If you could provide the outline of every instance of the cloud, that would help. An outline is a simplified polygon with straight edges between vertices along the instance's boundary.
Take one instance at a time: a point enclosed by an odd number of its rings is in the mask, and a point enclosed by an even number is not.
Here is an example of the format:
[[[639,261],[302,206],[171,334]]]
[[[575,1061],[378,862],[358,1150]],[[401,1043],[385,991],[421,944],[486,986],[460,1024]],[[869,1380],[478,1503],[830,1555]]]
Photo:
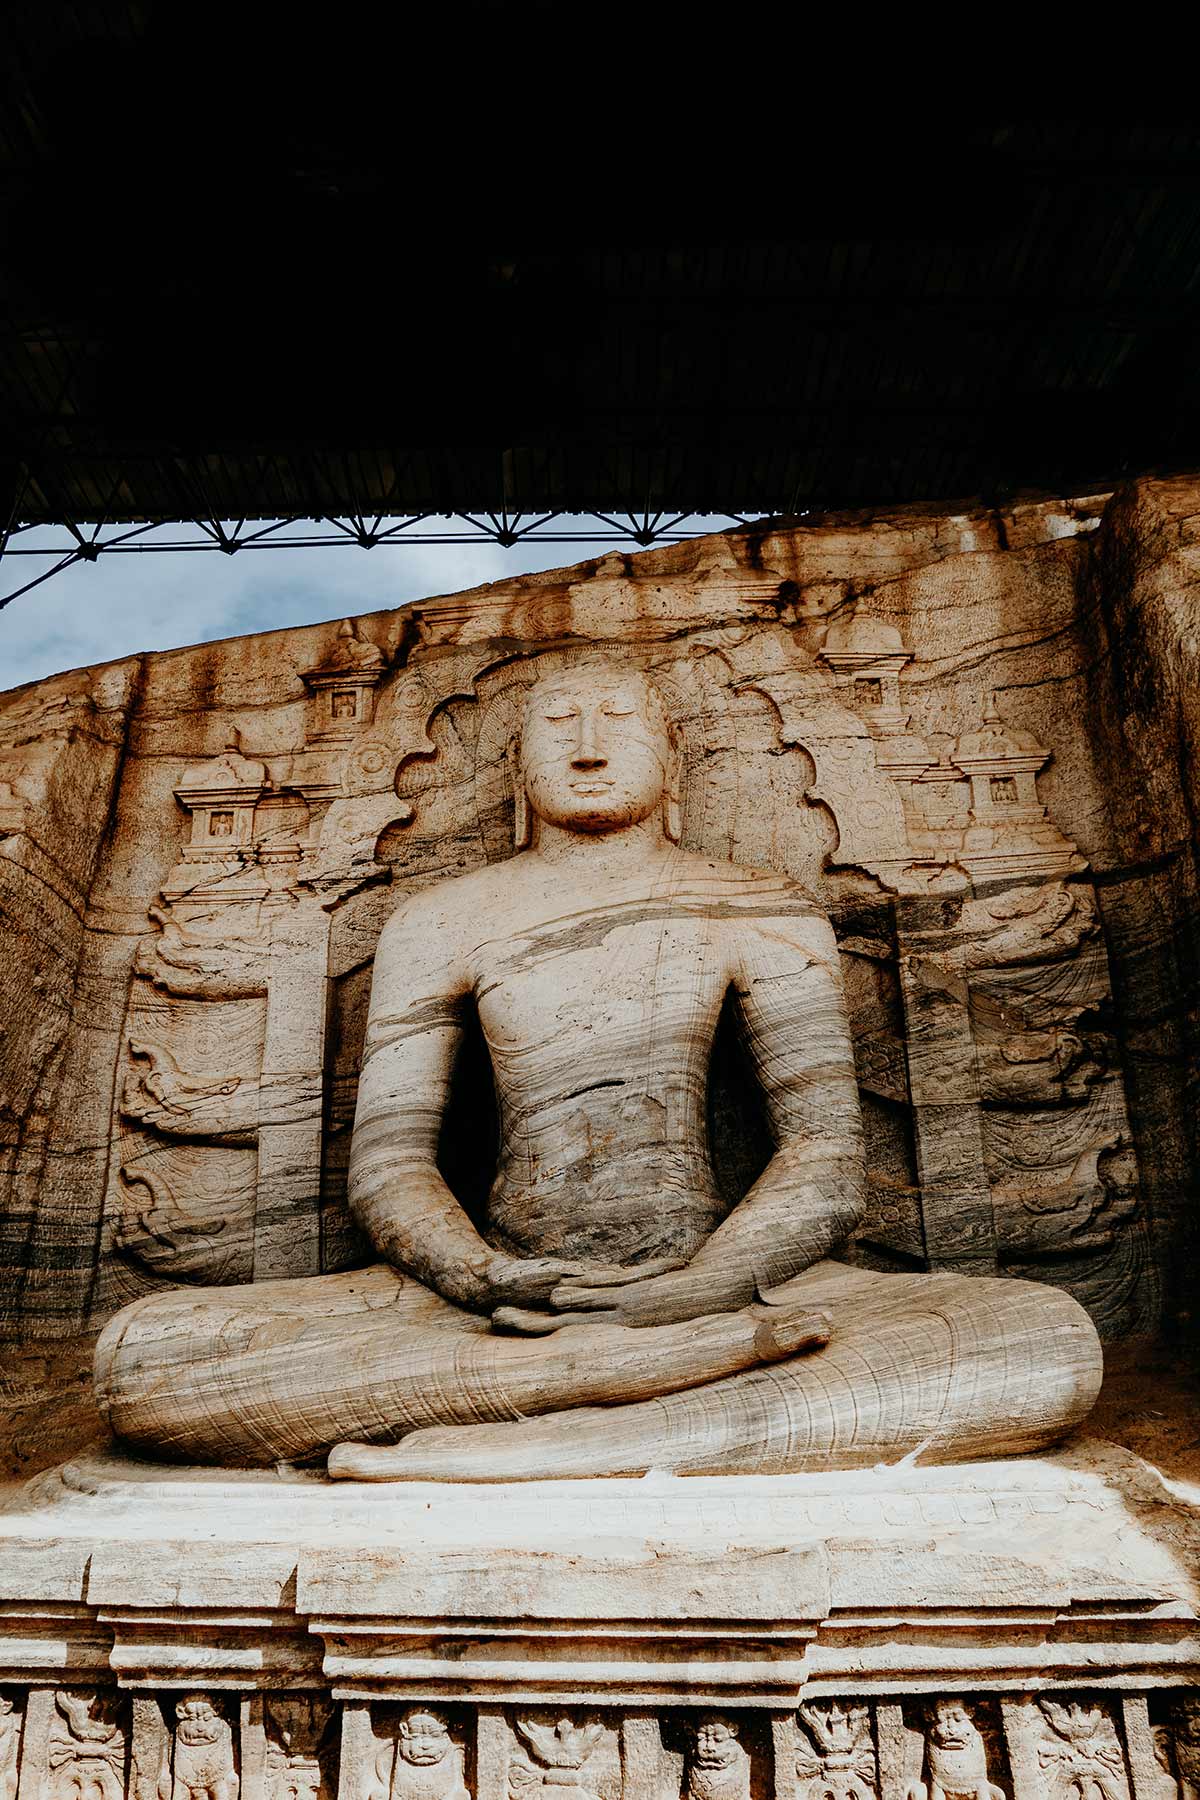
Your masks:
[[[610,541],[556,544],[530,538],[507,550],[484,538],[477,544],[451,546],[429,543],[416,533],[411,540],[366,551],[353,545],[291,549],[243,549],[231,557],[218,551],[111,554],[66,569],[0,610],[0,691],[61,671],[146,650],[160,650],[391,607],[432,595],[453,593],[514,575],[565,566],[618,547]],[[0,558],[0,592],[8,592],[45,566],[30,557]],[[730,521],[724,518],[688,521],[696,531],[720,529]],[[16,540],[25,546],[50,540],[29,532]],[[194,527],[178,527],[174,539],[196,536]],[[442,521],[432,521],[425,532],[446,529]]]

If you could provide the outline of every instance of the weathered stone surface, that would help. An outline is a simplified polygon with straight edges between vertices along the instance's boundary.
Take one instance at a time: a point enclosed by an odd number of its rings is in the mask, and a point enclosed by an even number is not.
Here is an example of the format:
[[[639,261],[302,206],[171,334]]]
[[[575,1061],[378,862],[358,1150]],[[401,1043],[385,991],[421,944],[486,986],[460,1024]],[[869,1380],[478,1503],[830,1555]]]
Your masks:
[[[734,1001],[695,1013],[742,871],[810,900],[846,1025],[831,1033],[828,994],[806,1008],[824,1074],[861,1114],[863,1156],[833,1170],[825,1200],[845,1270],[806,1272],[792,1325],[830,1343],[767,1365],[741,1310],[679,1316],[677,1270],[649,1278],[633,1364],[664,1331],[695,1386],[666,1394],[662,1366],[640,1369],[659,1407],[684,1402],[677,1439],[609,1404],[592,1427],[578,1400],[614,1398],[611,1336],[573,1359],[546,1419],[470,1424],[468,1432],[549,1436],[544,1467],[652,1469],[644,1480],[330,1483],[317,1471],[198,1472],[85,1455],[13,1493],[0,1515],[0,1800],[514,1800],[548,1788],[621,1800],[1191,1800],[1200,1781],[1194,1435],[1151,1332],[1187,1324],[1196,1160],[1195,481],[1076,501],[804,521],[554,572],[384,615],[113,665],[0,698],[5,1022],[6,1452],[18,1467],[52,1460],[93,1427],[82,1381],[90,1339],[128,1302],[221,1348],[193,1393],[150,1332],[161,1418],[259,1419],[252,1461],[344,1436],[345,1393],[374,1378],[361,1347],[300,1357],[316,1294],[342,1295],[392,1376],[394,1274],[366,1271],[373,1211],[352,1133],[378,944],[396,910],[437,924],[381,963],[371,1034],[388,1039],[387,989],[453,964],[462,930],[511,961],[519,939],[563,1019],[528,1018],[517,986],[467,1020],[422,1149],[493,1256],[626,1259],[628,1230],[650,1234],[635,1253],[691,1261],[780,1154],[771,1087],[804,1064],[794,1007],[774,1073]],[[676,882],[651,963],[630,953],[589,982],[520,910],[515,742],[529,692],[593,657],[656,684],[673,728],[655,808],[673,870],[713,871],[709,914]],[[995,1431],[996,1395],[1021,1368],[1036,1395],[1039,1359],[1011,1360],[1018,1295],[1034,1323],[1081,1301],[1120,1363],[1096,1417],[1141,1455],[1086,1441],[1012,1461],[790,1475],[661,1476],[646,1443],[685,1470],[731,1421],[742,1447],[774,1443],[771,1409],[802,1369],[836,1389],[828,1448],[966,1370],[952,1441],[861,1439],[877,1460],[1018,1448]],[[675,1138],[638,1113],[613,1130],[603,1086],[671,1059],[628,1030],[597,1055],[606,1019],[649,998],[704,1052],[682,1141],[710,1152],[699,1217],[654,1161]],[[504,1386],[496,1346],[544,1383],[539,1337],[496,1337],[478,1315],[413,1389],[484,1421]],[[522,1144],[552,1162],[554,1142],[571,1151],[589,1218],[514,1173]],[[409,1076],[363,1106],[378,1146],[419,1099]],[[311,1442],[280,1440],[289,1391],[329,1414]],[[762,980],[786,974],[787,920],[772,912]],[[915,1335],[928,1295],[943,1295],[947,1350]],[[524,1314],[572,1297],[551,1291],[503,1295]],[[711,1270],[713,1293],[745,1274],[735,1257]],[[896,1345],[888,1381],[873,1343],[892,1329]],[[794,1218],[773,1221],[772,1254],[786,1253]],[[638,1283],[592,1296],[635,1308]],[[979,1318],[998,1295],[986,1357]]]
[[[1044,1285],[858,1270],[830,1260],[863,1217],[865,1170],[856,1076],[835,938],[827,914],[794,880],[683,849],[684,739],[657,684],[609,654],[513,681],[518,713],[510,740],[516,855],[412,897],[390,917],[377,946],[350,1161],[350,1207],[382,1262],[360,1274],[268,1280],[211,1294],[147,1296],[116,1315],[96,1346],[97,1396],[118,1438],[153,1454],[239,1464],[324,1456],[338,1477],[484,1479],[680,1472],[786,1472],[922,1454],[933,1460],[1042,1447],[1083,1418],[1100,1384],[1099,1343],[1082,1309]],[[731,1203],[718,1184],[704,1113],[716,1031],[731,1011],[770,1123],[773,1151],[754,1184]],[[501,1131],[496,1171],[481,1215],[469,1216],[436,1164],[452,1073],[472,1022],[487,1042]],[[131,1055],[153,1067],[127,1084],[125,1115],[212,1143],[244,1135],[237,1079],[187,1079],[168,1055],[131,1040]],[[207,845],[219,817],[239,843],[253,830],[208,802],[232,803],[236,775],[257,806],[265,770],[230,749],[213,769],[187,772],[184,793]],[[965,1211],[988,1184],[982,1165],[939,1205],[969,1240]],[[976,737],[994,759],[1009,739],[992,727]],[[970,1038],[944,1061],[970,1063]],[[1012,913],[1026,946],[1028,905]]]
[[[144,659],[15,692],[2,711],[9,764],[4,864],[26,884],[8,919],[20,1032],[7,1031],[5,1092],[14,1123],[6,1238],[15,1338],[95,1330],[119,1303],[170,1279],[205,1284],[342,1269],[364,1257],[342,1190],[373,952],[381,925],[403,895],[511,854],[513,707],[532,674],[569,663],[581,639],[647,669],[665,691],[682,733],[685,849],[781,872],[805,885],[831,914],[839,940],[866,1130],[869,1202],[854,1254],[878,1268],[994,1269],[1056,1282],[1085,1302],[1108,1337],[1151,1328],[1189,1223],[1192,868],[1186,606],[1192,583],[1191,483],[1149,483],[1124,496],[951,515],[928,509],[746,532],[518,581],[337,628],[317,627]],[[742,1070],[720,1037],[710,1109],[717,1176],[727,1193],[750,1186],[767,1153]],[[54,962],[62,1004],[29,1009],[32,949],[63,938],[30,924],[29,868],[48,854],[69,865],[73,920]],[[468,1201],[486,1182],[485,1127],[461,1128],[481,1103],[480,1048],[468,1045],[454,1083],[441,1160]],[[13,1405],[52,1439],[37,1387],[19,1378]],[[45,1044],[51,1014],[77,1027]]]

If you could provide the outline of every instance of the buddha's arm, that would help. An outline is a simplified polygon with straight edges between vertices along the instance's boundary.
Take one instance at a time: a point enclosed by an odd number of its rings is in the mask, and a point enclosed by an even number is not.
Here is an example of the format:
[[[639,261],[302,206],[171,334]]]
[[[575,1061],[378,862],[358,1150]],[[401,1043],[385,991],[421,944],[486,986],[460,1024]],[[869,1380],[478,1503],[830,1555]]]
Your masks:
[[[856,1225],[863,1210],[863,1153],[858,1093],[835,939],[827,918],[799,902],[773,919],[747,921],[735,928],[734,988],[745,1041],[766,1101],[777,1147],[771,1161],[751,1190],[693,1258],[689,1269],[710,1275],[737,1303],[798,1273],[832,1251]]]
[[[354,1214],[383,1258],[461,1305],[479,1309],[487,1306],[492,1250],[478,1234],[436,1169],[436,1151],[467,991],[466,975],[458,968],[445,931],[418,897],[400,908],[385,925],[377,950],[349,1168],[349,1203]]]

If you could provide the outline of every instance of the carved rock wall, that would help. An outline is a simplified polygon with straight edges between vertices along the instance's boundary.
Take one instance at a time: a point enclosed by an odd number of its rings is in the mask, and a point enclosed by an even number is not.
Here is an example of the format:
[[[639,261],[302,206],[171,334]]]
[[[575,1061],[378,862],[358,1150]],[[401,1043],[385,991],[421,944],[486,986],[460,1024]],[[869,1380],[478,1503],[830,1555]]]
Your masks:
[[[340,1703],[312,1690],[142,1689],[129,1693],[103,1687],[0,1688],[0,1795],[5,1800],[530,1800],[547,1793],[562,1800],[953,1800],[1192,1800],[1200,1770],[1200,1700],[1194,1691],[1112,1694],[1068,1689],[1052,1693],[870,1697],[816,1692],[793,1710],[598,1708],[483,1705],[414,1699],[374,1702],[364,1696]]]
[[[1200,482],[1146,483],[1125,495],[952,513],[929,508],[749,530],[519,580],[391,613],[137,659],[0,695],[0,904],[3,908],[3,1249],[12,1351],[2,1400],[14,1464],[46,1460],[87,1422],[64,1403],[84,1346],[118,1304],[165,1281],[225,1282],[345,1267],[363,1253],[343,1205],[345,1166],[373,944],[402,894],[512,850],[509,748],[525,685],[593,644],[651,669],[686,737],[685,843],[718,856],[785,869],[809,883],[832,913],[841,943],[866,1117],[873,1207],[851,1253],[880,1267],[1002,1268],[1069,1286],[1111,1338],[1155,1328],[1165,1283],[1171,1323],[1187,1310],[1188,1186],[1195,1163],[1196,969],[1195,542]],[[733,1045],[724,1046],[711,1100],[723,1181],[743,1192],[763,1159],[762,1127]],[[487,1180],[486,1067],[479,1043],[464,1057],[443,1162],[468,1207]]]

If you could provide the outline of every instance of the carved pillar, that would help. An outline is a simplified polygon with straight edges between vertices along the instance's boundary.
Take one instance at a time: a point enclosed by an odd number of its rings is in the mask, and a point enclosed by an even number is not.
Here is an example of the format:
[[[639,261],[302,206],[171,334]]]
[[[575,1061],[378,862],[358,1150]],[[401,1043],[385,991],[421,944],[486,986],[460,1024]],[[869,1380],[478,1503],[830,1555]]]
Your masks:
[[[51,1726],[55,1708],[54,1689],[36,1688],[30,1690],[26,1703],[17,1800],[49,1800],[49,1746]]]
[[[260,1692],[242,1696],[240,1703],[239,1733],[240,1745],[240,1781],[239,1800],[267,1800],[266,1740],[263,1697]]]
[[[130,1800],[159,1800],[169,1787],[168,1776],[170,1749],[170,1734],[159,1700],[151,1695],[135,1694],[131,1706],[131,1753]]]
[[[253,1270],[255,1280],[318,1274],[321,1270],[321,1205],[320,1186],[323,1115],[322,1099],[327,1000],[329,914],[309,901],[276,916],[271,929],[266,1027],[262,1072]],[[305,1105],[295,1104],[302,1093]]]
[[[907,1051],[919,1177],[921,1186],[926,1257],[935,1268],[985,1273],[996,1268],[996,1238],[981,1126],[979,1085],[960,924],[962,903],[960,897],[899,895],[896,904],[899,963],[907,1032]]]
[[[508,1761],[509,1735],[504,1715],[497,1709],[480,1706],[476,1721],[476,1787],[475,1800],[508,1800]]]
[[[790,1713],[772,1716],[771,1723],[773,1788],[771,1800],[795,1800],[797,1789],[796,1766],[796,1726],[794,1716]]]
[[[375,1759],[378,1748],[372,1725],[370,1706],[366,1702],[350,1701],[344,1704],[342,1711],[338,1788],[338,1800],[368,1800],[374,1776]]]
[[[1134,1800],[1162,1800],[1163,1770],[1156,1753],[1146,1696],[1126,1694],[1122,1698],[1122,1719],[1126,1750]]]
[[[629,1714],[622,1720],[621,1731],[622,1800],[660,1800],[661,1788],[660,1768],[662,1745],[659,1721],[652,1714]]]

